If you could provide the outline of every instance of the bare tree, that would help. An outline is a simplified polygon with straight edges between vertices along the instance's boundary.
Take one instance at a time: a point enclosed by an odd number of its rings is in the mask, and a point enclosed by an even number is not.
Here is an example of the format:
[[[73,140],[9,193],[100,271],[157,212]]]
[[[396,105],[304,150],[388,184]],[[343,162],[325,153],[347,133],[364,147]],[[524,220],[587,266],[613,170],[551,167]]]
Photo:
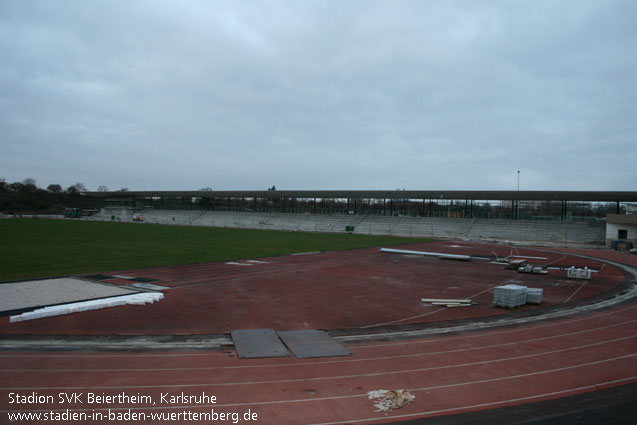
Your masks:
[[[74,194],[87,191],[86,187],[81,183],[77,183],[67,188],[67,193]]]
[[[20,191],[25,192],[33,192],[37,191],[36,180],[32,178],[27,178],[23,180],[22,185],[20,189]]]
[[[100,192],[108,192],[108,187],[104,185],[100,185],[99,187],[98,185],[97,191]]]

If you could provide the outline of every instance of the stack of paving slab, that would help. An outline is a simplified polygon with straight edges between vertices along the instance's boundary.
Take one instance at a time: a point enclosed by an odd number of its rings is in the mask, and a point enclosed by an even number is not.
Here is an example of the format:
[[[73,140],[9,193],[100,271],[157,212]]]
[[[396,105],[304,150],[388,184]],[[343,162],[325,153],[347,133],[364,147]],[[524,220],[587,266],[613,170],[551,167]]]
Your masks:
[[[506,284],[508,285],[499,286],[494,288],[494,304],[499,307],[513,308],[525,305],[527,300],[527,288],[524,286],[512,284]]]
[[[531,304],[540,305],[542,301],[543,292],[543,288],[526,288],[526,303]]]
[[[494,288],[494,303],[496,307],[514,308],[528,304],[541,305],[543,294],[543,288],[529,288],[525,286],[513,284],[506,284],[508,285],[499,286]]]

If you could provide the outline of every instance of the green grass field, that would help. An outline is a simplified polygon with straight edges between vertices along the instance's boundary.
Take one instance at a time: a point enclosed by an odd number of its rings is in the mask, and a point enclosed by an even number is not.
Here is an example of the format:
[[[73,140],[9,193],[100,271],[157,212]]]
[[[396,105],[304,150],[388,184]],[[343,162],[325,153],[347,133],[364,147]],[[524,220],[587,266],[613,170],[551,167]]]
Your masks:
[[[0,281],[26,278],[54,276],[160,266],[276,256],[302,252],[340,250],[421,242],[425,239],[378,236],[293,232],[262,230],[172,226],[146,224],[26,219],[1,219],[0,224]]]

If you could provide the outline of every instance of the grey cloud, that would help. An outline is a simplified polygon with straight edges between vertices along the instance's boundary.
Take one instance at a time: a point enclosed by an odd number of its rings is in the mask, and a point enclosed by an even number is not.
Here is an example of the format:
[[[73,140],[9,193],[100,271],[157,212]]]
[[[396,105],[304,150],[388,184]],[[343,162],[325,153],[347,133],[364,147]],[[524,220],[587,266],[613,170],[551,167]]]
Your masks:
[[[1,176],[12,182],[32,175],[40,184],[84,182],[90,189],[102,185],[140,189],[190,189],[208,186],[218,189],[284,188],[313,189],[327,188],[510,189],[515,185],[515,170],[522,169],[526,189],[566,189],[629,190],[633,188],[636,87],[634,47],[637,33],[633,24],[637,8],[632,1],[580,1],[568,2],[539,1],[499,2],[346,2],[338,1],[268,2],[148,1],[143,2],[9,1],[0,4],[0,49],[5,59],[0,66]]]

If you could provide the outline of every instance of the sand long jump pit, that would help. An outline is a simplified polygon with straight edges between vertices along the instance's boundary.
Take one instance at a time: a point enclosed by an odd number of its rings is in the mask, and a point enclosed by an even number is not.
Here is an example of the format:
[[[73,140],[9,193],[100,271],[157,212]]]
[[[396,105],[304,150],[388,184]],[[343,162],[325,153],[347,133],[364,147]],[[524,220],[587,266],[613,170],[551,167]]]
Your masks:
[[[10,321],[15,322],[78,312],[93,310],[120,305],[133,304],[139,304],[156,301],[164,297],[157,293],[148,293],[132,288],[116,287],[118,286],[72,277],[55,278],[12,282],[0,284],[0,314],[6,316],[11,314]]]

